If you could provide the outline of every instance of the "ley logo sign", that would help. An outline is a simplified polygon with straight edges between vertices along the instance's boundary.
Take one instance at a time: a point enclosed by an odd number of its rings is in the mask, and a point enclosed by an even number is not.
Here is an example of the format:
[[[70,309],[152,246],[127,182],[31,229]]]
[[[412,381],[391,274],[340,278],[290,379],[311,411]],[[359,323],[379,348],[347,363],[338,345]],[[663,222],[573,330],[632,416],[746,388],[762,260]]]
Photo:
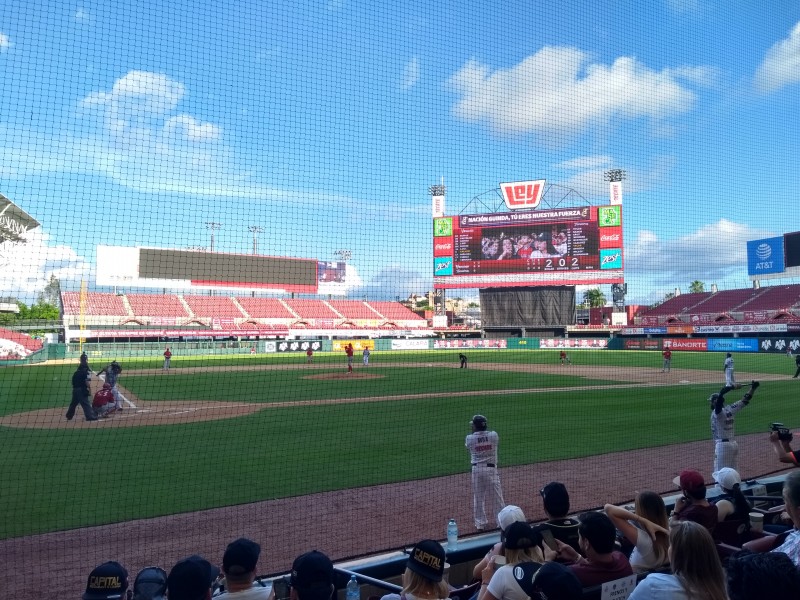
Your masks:
[[[546,179],[532,181],[505,183],[500,184],[501,191],[507,208],[511,210],[536,208],[540,203]]]

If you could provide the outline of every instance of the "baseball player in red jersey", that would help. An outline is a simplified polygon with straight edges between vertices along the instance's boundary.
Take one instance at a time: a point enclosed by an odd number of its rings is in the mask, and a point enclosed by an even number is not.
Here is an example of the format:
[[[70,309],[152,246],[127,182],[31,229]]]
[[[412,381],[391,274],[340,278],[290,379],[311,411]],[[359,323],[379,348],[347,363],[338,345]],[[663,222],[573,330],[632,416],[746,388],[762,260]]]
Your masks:
[[[164,360],[162,370],[167,371],[170,369],[170,365],[171,359],[172,354],[169,347],[166,347],[164,354],[163,352]]]
[[[662,372],[670,372],[672,352],[669,348],[663,349],[662,355],[663,359]]]
[[[489,514],[497,514],[505,506],[498,472],[497,453],[499,441],[498,433],[488,430],[487,418],[482,415],[475,415],[470,422],[472,433],[466,436],[465,444],[470,454],[472,473],[472,480],[474,519],[476,529],[483,530],[488,527],[487,510],[487,496],[491,504]]]
[[[307,363],[313,363],[313,349],[309,346],[306,352],[307,359]]]
[[[352,343],[348,343],[345,347],[345,352],[347,356],[348,373],[353,373],[353,363],[354,349]]]

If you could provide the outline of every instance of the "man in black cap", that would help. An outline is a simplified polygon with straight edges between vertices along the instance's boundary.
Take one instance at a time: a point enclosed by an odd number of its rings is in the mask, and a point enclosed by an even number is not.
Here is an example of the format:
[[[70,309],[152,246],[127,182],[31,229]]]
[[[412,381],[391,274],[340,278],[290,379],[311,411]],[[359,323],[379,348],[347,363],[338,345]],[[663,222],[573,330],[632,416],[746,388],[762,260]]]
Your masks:
[[[553,481],[544,486],[540,491],[544,510],[548,518],[545,524],[536,527],[540,531],[547,529],[552,533],[554,538],[563,542],[580,552],[578,540],[578,531],[580,524],[576,519],[568,517],[570,506],[570,499],[566,486],[560,482]]]
[[[327,556],[319,551],[314,550],[296,558],[293,564],[290,579],[291,590],[290,595],[290,600],[329,600],[335,594],[334,573],[333,564]]]
[[[200,556],[193,555],[180,561],[174,565],[167,578],[167,593],[169,600],[211,600],[212,588],[220,573],[219,569]]]
[[[531,598],[551,598],[561,600],[580,600],[583,596],[582,586],[578,578],[567,566],[556,562],[547,562],[542,565],[532,562],[524,562],[518,564],[514,569],[514,577],[524,592]]]
[[[465,445],[470,455],[472,482],[474,522],[477,530],[484,530],[488,527],[487,508],[488,502],[490,514],[496,515],[505,505],[498,470],[498,453],[499,435],[494,431],[488,430],[488,422],[485,416],[477,414],[470,420],[471,433],[465,437]]]
[[[91,375],[88,364],[81,363],[71,378],[72,390],[72,399],[65,416],[67,420],[72,420],[79,404],[82,408],[86,421],[98,421],[97,417],[89,399],[90,391],[89,387]]]
[[[225,579],[226,592],[223,597],[227,600],[266,600],[269,595],[269,589],[261,585],[254,586],[256,574],[256,567],[261,551],[259,544],[246,538],[239,538],[228,545],[223,556],[222,569]]]
[[[129,597],[128,590],[129,584],[127,571],[120,563],[113,561],[108,561],[96,567],[90,574],[87,581],[86,589],[81,600],[124,600]]]

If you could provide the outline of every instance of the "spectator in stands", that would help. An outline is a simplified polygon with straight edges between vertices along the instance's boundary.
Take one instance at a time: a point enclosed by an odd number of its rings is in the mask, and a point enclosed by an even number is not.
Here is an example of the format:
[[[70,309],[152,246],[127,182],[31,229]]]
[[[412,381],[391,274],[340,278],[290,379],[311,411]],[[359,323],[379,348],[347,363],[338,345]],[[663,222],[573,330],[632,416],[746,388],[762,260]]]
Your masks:
[[[402,577],[402,590],[400,595],[390,594],[383,596],[381,600],[396,600],[400,598],[407,600],[443,600],[449,597],[449,585],[443,580],[446,558],[445,552],[441,544],[432,540],[422,540],[413,547]],[[309,600],[325,600],[315,598]],[[298,600],[308,600],[302,597]]]
[[[571,569],[564,565],[554,562],[549,562],[541,565],[534,563],[524,563],[515,570],[515,578],[530,599],[577,600],[583,600],[583,590],[580,582]]]
[[[669,536],[667,511],[663,500],[656,492],[646,491],[638,494],[635,500],[635,512],[628,511],[621,507],[606,503],[604,510],[615,526],[629,542],[634,546],[629,558],[633,572],[642,572],[663,567],[668,561]]]
[[[701,525],[690,520],[675,524],[670,531],[670,540],[669,555],[672,573],[651,573],[637,585],[628,600],[727,600],[723,570],[711,534]]]
[[[334,569],[331,561],[324,553],[314,550],[296,558],[293,564],[290,579],[291,588],[290,595],[290,600],[330,600],[335,594],[336,590],[334,582]]]
[[[269,596],[270,590],[264,586],[258,585],[254,586],[256,574],[256,568],[261,549],[257,543],[245,538],[239,538],[228,545],[223,556],[222,571],[225,577],[225,586],[226,592],[223,596],[225,600],[266,600]]]
[[[502,238],[501,245],[501,252],[497,259],[498,260],[504,260],[511,259],[515,258],[515,253],[514,242],[510,237]]]
[[[499,242],[498,238],[492,237],[486,237],[482,239],[481,243],[482,251],[482,255],[484,259],[494,259],[497,257],[499,250]]]
[[[783,436],[777,431],[772,431],[770,434],[770,440],[773,446],[773,448],[780,462],[790,464],[796,466],[800,465],[800,451],[793,451],[790,444],[793,436],[789,431],[788,436]],[[781,437],[785,437],[787,439],[781,439]]]
[[[541,233],[533,238],[533,250],[529,258],[545,258],[553,256],[553,252],[551,252],[548,246],[548,241],[545,233]]]
[[[171,570],[167,578],[167,592],[169,600],[210,600],[212,593],[212,587],[220,575],[219,569],[200,556],[192,555],[176,563]]]
[[[129,597],[128,591],[129,583],[127,570],[119,563],[114,561],[108,561],[98,566],[92,570],[88,578],[85,591],[82,596],[82,600],[124,600]]]
[[[718,511],[718,521],[747,521],[752,507],[740,488],[741,484],[741,478],[738,472],[731,468],[726,467],[712,473],[713,478],[724,493],[715,499],[714,503],[717,507]]]
[[[139,572],[134,580],[132,600],[165,600],[167,588],[167,572],[158,567],[146,567]]]
[[[679,476],[674,479],[674,483],[680,487],[683,495],[676,500],[674,508],[670,516],[670,526],[682,521],[691,521],[698,522],[712,532],[718,521],[718,510],[716,506],[708,502],[706,498],[707,492],[703,476],[696,470],[687,469],[681,472]]]
[[[790,531],[781,545],[771,551],[776,552],[782,552],[789,556],[795,566],[800,567],[800,471],[793,471],[785,478],[782,493],[785,504],[785,508],[789,515],[794,525],[794,529]]]
[[[544,560],[540,546],[542,542],[542,536],[525,522],[514,522],[508,527],[503,544],[505,560],[505,564],[498,567],[496,561],[497,556],[485,567],[481,573],[482,584],[478,596],[478,600],[527,600],[527,595],[515,580],[514,571],[517,565],[524,562],[541,564]]]
[[[65,416],[68,421],[73,418],[78,405],[82,408],[86,421],[96,421],[97,418],[89,400],[90,392],[90,381],[91,375],[89,369],[88,364],[81,363],[71,378],[72,388],[72,399]]]
[[[551,243],[554,253],[562,256],[568,253],[568,238],[565,230],[561,230],[559,231],[554,227],[551,232]]]
[[[616,530],[608,516],[603,513],[593,511],[584,513],[579,516],[579,544],[585,558],[568,545],[556,539],[557,551],[549,550],[545,552],[546,559],[567,563],[585,588],[632,575],[633,571],[627,558],[622,552],[615,550]]]
[[[800,571],[784,553],[752,553],[744,550],[730,557],[726,563],[727,587],[729,600],[744,600],[781,599],[797,597],[800,592]]]
[[[482,560],[477,563],[473,569],[473,579],[479,579],[484,568],[491,563],[491,559],[495,556],[504,554],[503,543],[505,539],[505,532],[513,522],[528,522],[521,508],[514,505],[507,505],[498,513],[497,518],[498,525],[500,529],[500,541],[495,544],[489,551]]]
[[[564,542],[580,553],[579,538],[578,534],[580,523],[576,519],[567,517],[570,509],[570,499],[566,487],[563,483],[554,481],[547,484],[540,491],[544,510],[549,520],[536,529],[546,528],[551,531],[555,539]]]
[[[532,245],[532,239],[530,234],[522,234],[518,239],[517,243],[516,252],[517,257],[525,259],[529,258],[533,250]]]

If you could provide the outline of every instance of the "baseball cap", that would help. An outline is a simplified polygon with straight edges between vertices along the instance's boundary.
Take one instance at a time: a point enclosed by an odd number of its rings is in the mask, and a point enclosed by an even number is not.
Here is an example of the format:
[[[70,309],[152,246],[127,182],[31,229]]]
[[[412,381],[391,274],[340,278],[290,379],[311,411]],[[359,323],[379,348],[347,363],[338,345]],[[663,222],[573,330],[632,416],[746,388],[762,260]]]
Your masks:
[[[695,470],[689,469],[681,471],[680,475],[673,479],[673,483],[682,489],[691,491],[698,490],[705,487],[705,482],[702,474]]]
[[[521,568],[523,577],[519,578],[515,577],[526,594],[533,598],[541,597],[542,598],[562,600],[579,600],[584,596],[581,582],[572,570],[563,564],[556,562],[547,562],[540,566],[535,563],[521,563],[514,569]]]
[[[334,571],[332,561],[323,553],[314,550],[298,556],[293,563],[290,582],[292,586],[303,600],[329,600],[334,591]]]
[[[428,539],[421,541],[414,546],[407,563],[407,568],[421,576],[431,581],[437,582],[441,581],[444,573],[446,556],[443,546],[435,541]]]
[[[246,538],[239,538],[228,545],[223,556],[223,569],[226,573],[235,574],[242,574],[254,571],[261,551],[260,545]]]
[[[556,516],[563,516],[568,513],[570,505],[569,495],[565,485],[560,482],[549,482],[540,492],[542,497],[545,510],[551,515]]]
[[[205,559],[197,555],[193,555],[180,561],[174,565],[167,578],[168,596],[170,600],[202,600],[220,573],[219,569],[211,564]]]
[[[108,561],[94,568],[89,575],[86,588],[82,598],[85,600],[109,600],[118,599],[123,597],[128,587],[128,574],[126,569],[119,563],[115,561]]]
[[[487,426],[487,420],[485,416],[478,414],[473,416],[470,422],[477,429],[485,429]]]
[[[522,522],[513,522],[505,532],[504,548],[514,550],[522,550],[531,548],[542,542],[541,534],[526,523]]]
[[[736,484],[741,484],[741,478],[739,474],[735,469],[726,467],[714,472],[712,474],[713,479],[723,488],[728,490],[732,490]]]
[[[133,600],[163,600],[165,596],[167,588],[167,572],[158,567],[145,567],[136,576],[133,587]]]
[[[500,529],[504,531],[514,522],[527,522],[524,513],[520,507],[515,505],[507,505],[497,514],[497,521]]]

